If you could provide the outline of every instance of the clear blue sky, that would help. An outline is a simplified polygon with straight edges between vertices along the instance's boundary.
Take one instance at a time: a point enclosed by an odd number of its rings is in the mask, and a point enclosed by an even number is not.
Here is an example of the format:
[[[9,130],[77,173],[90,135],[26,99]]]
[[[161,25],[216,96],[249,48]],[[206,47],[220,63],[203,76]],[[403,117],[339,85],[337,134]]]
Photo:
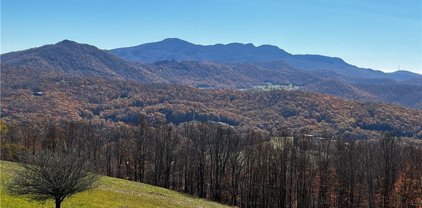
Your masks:
[[[57,42],[64,39],[68,39],[91,44],[103,49],[138,45],[147,42],[157,41],[170,37],[175,37],[199,44],[210,44],[235,42],[276,45],[290,53],[299,54],[318,54],[340,57],[354,65],[387,71],[393,71],[399,68],[422,73],[421,0],[260,0],[249,1],[243,0],[186,0],[182,1],[170,0],[67,0],[1,0],[1,53],[15,51]]]

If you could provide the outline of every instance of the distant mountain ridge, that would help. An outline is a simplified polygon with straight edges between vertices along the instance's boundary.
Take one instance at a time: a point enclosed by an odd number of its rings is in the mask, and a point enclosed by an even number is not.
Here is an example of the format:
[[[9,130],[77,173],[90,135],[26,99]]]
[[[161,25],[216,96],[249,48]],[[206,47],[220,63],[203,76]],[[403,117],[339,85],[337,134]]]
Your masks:
[[[414,73],[406,73],[402,72],[396,73],[384,73],[380,71],[369,69],[359,68],[346,62],[340,58],[317,55],[293,55],[276,46],[268,45],[255,46],[250,43],[246,44],[238,43],[207,45],[199,45],[191,43],[187,41],[176,38],[169,38],[158,42],[148,43],[132,47],[120,48],[110,50],[110,52],[126,60],[146,63],[150,63],[167,60],[184,61],[207,61],[221,63],[259,63],[266,62],[283,61],[295,68],[310,71],[332,71],[342,75],[357,78],[388,78],[396,80],[422,78],[422,75]]]
[[[188,60],[182,61],[174,58],[181,57],[195,57],[185,51],[206,50],[194,56],[206,58],[210,51],[206,46],[195,45],[188,42],[176,39],[169,39],[160,43],[152,43],[144,45],[149,51],[154,51],[153,56],[146,54],[150,57],[161,55],[163,60],[151,63],[145,63],[129,61],[114,55],[113,51],[101,50],[94,46],[65,40],[58,43],[1,55],[2,86],[18,87],[37,89],[37,83],[46,78],[53,78],[58,82],[69,76],[78,77],[98,77],[109,80],[122,80],[133,81],[143,84],[150,84],[154,83],[184,85],[202,88],[225,88],[248,89],[268,84],[276,86],[287,86],[291,84],[302,90],[337,96],[350,99],[391,103],[422,109],[422,76],[418,74],[404,71],[388,73],[367,69],[361,69],[349,64],[338,58],[315,55],[292,55],[274,46],[262,46],[256,47],[251,44],[218,44],[213,46],[213,57],[219,61],[201,60]],[[174,54],[173,59],[167,60],[170,54]],[[269,61],[278,57],[283,60]],[[220,60],[232,60],[234,62],[225,62]],[[235,58],[230,59],[230,54],[234,54]]]
[[[169,38],[158,42],[148,43],[133,47],[115,49],[111,50],[112,53],[120,57],[131,61],[135,61],[149,63],[166,60],[187,61],[207,61],[223,63],[238,62],[266,62],[276,60],[278,60],[284,56],[288,56],[289,54],[275,46],[265,45],[256,47],[252,44],[231,43],[226,45],[220,44],[206,46],[198,45],[176,38]]]
[[[399,70],[394,72],[388,73],[389,74],[393,75],[395,79],[402,81],[407,80],[418,79],[422,79],[422,75],[417,73],[412,72],[404,70]]]

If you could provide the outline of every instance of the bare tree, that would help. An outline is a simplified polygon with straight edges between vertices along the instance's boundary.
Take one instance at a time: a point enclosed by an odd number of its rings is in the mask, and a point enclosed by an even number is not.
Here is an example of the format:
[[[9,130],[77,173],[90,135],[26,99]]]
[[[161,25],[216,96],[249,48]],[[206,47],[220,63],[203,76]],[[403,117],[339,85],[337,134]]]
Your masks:
[[[419,142],[408,139],[399,139],[390,134],[386,134],[383,139],[353,140],[333,137],[327,132],[323,132],[322,137],[307,136],[300,132],[291,132],[287,129],[273,132],[257,131],[245,128],[231,127],[210,122],[189,122],[176,126],[172,124],[150,124],[145,121],[137,127],[124,125],[110,126],[102,124],[79,122],[75,124],[63,122],[49,123],[37,123],[37,129],[31,124],[8,124],[7,128],[0,122],[0,132],[2,136],[2,159],[17,161],[19,153],[25,152],[29,154],[42,150],[56,151],[64,147],[76,149],[74,155],[81,155],[96,162],[96,172],[160,186],[240,207],[349,207],[417,207],[422,191],[421,185],[422,147]],[[44,162],[51,166],[31,180],[38,186],[28,186],[29,182],[22,179],[32,174],[22,175],[20,180],[24,191],[48,187],[51,183],[64,185],[65,173],[70,173],[68,165],[76,171],[82,165],[81,160],[56,163],[46,159],[40,159],[36,162],[30,159],[27,165],[32,172],[46,169]],[[68,195],[51,192],[39,194],[25,193],[35,198],[57,198],[59,202]],[[37,179],[47,172],[49,177],[54,178],[59,174],[60,182],[51,182]]]
[[[55,152],[48,151],[44,151],[38,154],[25,157],[25,163],[20,164],[23,168],[22,170],[18,171],[6,188],[9,193],[15,195],[24,195],[34,200],[43,201],[50,199],[54,199],[55,201],[56,208],[60,208],[61,203],[66,197],[95,187],[98,179],[98,176],[89,172],[88,162],[83,158],[78,156],[73,152],[68,151],[64,152],[59,151]]]
[[[402,159],[401,158],[401,150],[396,138],[392,134],[388,133],[384,137],[380,142],[381,150],[381,161],[383,174],[382,187],[382,191],[381,193],[383,201],[382,202],[382,207],[391,207],[391,194],[394,188],[394,185],[398,177],[399,172]]]

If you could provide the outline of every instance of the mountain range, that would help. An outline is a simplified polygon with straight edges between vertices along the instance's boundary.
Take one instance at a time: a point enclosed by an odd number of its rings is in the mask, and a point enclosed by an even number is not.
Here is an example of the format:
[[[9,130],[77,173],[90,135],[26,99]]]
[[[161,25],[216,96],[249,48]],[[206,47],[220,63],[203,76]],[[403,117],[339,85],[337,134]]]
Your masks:
[[[352,138],[369,138],[385,131],[391,131],[403,136],[422,138],[422,111],[379,102],[392,103],[414,108],[422,108],[422,87],[420,75],[407,72],[386,73],[367,69],[360,69],[337,58],[305,55],[292,55],[273,46],[256,47],[250,44],[233,44],[212,46],[215,59],[203,60],[196,60],[185,54],[183,59],[170,59],[164,51],[161,59],[155,60],[158,52],[151,52],[150,61],[140,62],[117,56],[114,51],[102,50],[90,45],[65,40],[58,43],[1,55],[1,119],[16,121],[30,119],[83,119],[101,122],[121,122],[129,124],[139,123],[139,114],[153,123],[171,122],[176,124],[195,120],[220,122],[246,128],[273,129],[288,128],[303,133],[322,134],[326,131]],[[182,44],[188,46],[193,44],[183,41],[171,39],[156,43],[151,43],[147,47],[165,51],[166,43],[170,42],[168,51],[175,51],[175,45]],[[308,63],[318,63],[316,69],[298,67],[292,59],[304,66]],[[229,50],[237,53],[236,58],[229,60]],[[207,45],[204,54],[191,57],[205,57]],[[269,86],[273,90],[266,91],[265,86]],[[142,52],[146,57],[148,52]]]
[[[249,89],[259,86],[287,86],[291,84],[301,90],[339,96],[344,98],[378,102],[392,103],[422,109],[422,75],[406,71],[399,71],[392,73],[386,73],[370,69],[362,69],[347,63],[339,58],[316,55],[293,55],[275,46],[265,45],[256,47],[252,44],[246,44],[234,43],[225,45],[221,44],[206,46],[196,45],[183,40],[172,38],[158,42],[143,44],[139,46],[109,50],[101,50],[94,46],[67,40],[54,44],[26,50],[1,55],[1,60],[3,76],[7,77],[14,75],[14,79],[19,78],[18,73],[32,69],[36,71],[26,78],[32,78],[46,74],[60,74],[90,76],[98,76],[104,78],[136,81],[145,84],[154,83],[177,84],[203,88],[226,88]]]
[[[405,80],[417,77],[422,79],[422,75],[406,71],[401,71],[393,73],[383,73],[382,71],[360,68],[350,64],[339,58],[319,55],[293,55],[281,49],[276,46],[268,45],[255,46],[250,43],[246,44],[238,43],[207,45],[198,45],[176,38],[169,38],[158,42],[142,44],[137,46],[110,50],[115,55],[127,60],[136,62],[149,63],[166,60],[185,61],[205,61],[221,63],[259,63],[283,61],[288,64],[296,68],[308,71],[333,71],[341,75],[359,78],[389,78],[397,80]]]

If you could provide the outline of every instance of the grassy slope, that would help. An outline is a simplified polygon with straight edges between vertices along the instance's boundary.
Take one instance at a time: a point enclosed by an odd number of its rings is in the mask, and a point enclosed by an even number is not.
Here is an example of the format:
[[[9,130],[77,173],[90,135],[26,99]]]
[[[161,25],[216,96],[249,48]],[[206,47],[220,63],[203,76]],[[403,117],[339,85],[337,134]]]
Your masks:
[[[100,208],[105,207],[110,208],[114,207],[123,208],[148,207],[196,207],[226,207],[226,206],[213,202],[202,199],[195,198],[191,196],[166,189],[140,183],[109,177],[101,177],[99,187],[89,191],[77,194],[64,200],[62,207],[96,207]],[[41,203],[29,200],[25,198],[12,196],[5,194],[4,185],[19,167],[16,163],[0,161],[1,180],[0,197],[0,207],[14,208],[39,207],[54,207],[52,200],[48,201],[45,203]]]

